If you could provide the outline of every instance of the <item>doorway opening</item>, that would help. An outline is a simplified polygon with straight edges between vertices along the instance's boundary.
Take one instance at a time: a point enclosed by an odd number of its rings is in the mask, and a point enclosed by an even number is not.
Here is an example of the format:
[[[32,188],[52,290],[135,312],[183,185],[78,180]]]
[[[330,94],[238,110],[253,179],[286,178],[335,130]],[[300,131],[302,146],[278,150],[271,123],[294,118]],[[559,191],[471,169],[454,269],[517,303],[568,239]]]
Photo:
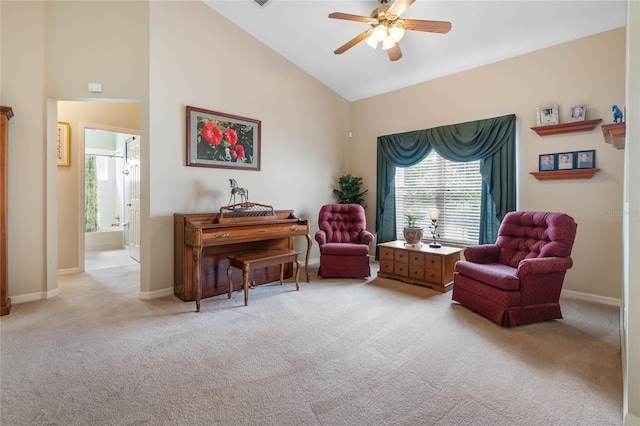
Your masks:
[[[138,231],[138,224],[132,224],[132,190],[136,190],[133,180],[135,176],[134,165],[135,146],[139,146],[139,136],[134,134],[95,125],[82,125],[84,138],[84,201],[83,205],[84,263],[86,271],[129,265],[139,263],[139,239],[135,235]]]

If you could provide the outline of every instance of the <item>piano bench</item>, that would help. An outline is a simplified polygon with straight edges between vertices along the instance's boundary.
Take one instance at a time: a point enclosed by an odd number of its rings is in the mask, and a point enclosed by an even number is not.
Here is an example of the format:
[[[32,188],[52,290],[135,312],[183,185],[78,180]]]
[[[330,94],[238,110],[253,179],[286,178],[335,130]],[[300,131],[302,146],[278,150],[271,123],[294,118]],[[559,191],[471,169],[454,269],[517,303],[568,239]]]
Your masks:
[[[231,299],[233,290],[232,275],[232,268],[234,267],[242,270],[243,275],[244,305],[248,305],[248,296],[249,280],[251,271],[259,268],[263,268],[271,266],[280,265],[280,285],[283,284],[284,267],[286,263],[295,262],[296,266],[295,278],[296,290],[299,290],[299,283],[300,263],[298,257],[300,252],[289,250],[282,250],[278,251],[249,253],[237,255],[232,255],[227,257],[229,265],[227,269],[227,274],[229,286],[228,298]]]

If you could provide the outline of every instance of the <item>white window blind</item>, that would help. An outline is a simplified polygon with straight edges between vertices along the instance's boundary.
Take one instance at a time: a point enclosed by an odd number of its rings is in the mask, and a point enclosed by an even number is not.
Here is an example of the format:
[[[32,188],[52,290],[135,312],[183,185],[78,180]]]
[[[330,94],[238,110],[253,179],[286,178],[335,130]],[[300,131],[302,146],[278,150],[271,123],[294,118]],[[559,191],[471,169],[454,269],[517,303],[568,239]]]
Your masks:
[[[412,214],[419,218],[418,225],[424,227],[424,240],[431,240],[429,209],[437,208],[440,212],[440,217],[437,222],[438,226],[439,241],[461,244],[478,244],[479,233],[482,179],[479,170],[479,160],[465,163],[453,162],[443,159],[433,150],[421,163],[408,168],[396,168],[395,184],[396,200],[397,239],[403,240],[403,229],[406,225],[406,214]]]

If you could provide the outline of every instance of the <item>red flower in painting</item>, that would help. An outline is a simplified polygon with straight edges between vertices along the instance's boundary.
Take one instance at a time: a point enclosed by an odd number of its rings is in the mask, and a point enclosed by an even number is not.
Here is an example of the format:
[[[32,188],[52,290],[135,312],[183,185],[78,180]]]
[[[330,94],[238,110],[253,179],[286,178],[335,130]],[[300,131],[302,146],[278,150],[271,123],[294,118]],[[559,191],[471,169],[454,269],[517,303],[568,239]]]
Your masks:
[[[233,160],[235,161],[244,159],[245,157],[244,147],[241,145],[235,145],[231,150],[231,155]]]
[[[230,128],[225,129],[224,138],[229,144],[229,145],[233,146],[237,143],[238,139],[238,137],[236,131]]]
[[[207,121],[204,126],[201,132],[202,137],[204,137],[208,142],[211,146],[219,145],[222,140],[222,132],[215,122],[211,121]]]

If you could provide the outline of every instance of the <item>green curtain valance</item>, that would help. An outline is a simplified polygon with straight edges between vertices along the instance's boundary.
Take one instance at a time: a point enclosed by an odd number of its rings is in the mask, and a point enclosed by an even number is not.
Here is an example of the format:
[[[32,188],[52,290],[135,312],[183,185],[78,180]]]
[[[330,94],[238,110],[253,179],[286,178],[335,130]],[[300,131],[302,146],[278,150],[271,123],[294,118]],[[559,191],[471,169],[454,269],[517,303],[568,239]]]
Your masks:
[[[515,152],[516,118],[514,114],[504,116],[445,126],[377,137],[377,185],[376,230],[378,243],[395,240],[396,236],[395,185],[395,167],[411,167],[423,160],[433,149],[442,157],[451,161],[464,162],[480,160],[480,172],[484,181],[481,218],[480,243],[495,242],[499,223],[507,212],[515,210]]]

